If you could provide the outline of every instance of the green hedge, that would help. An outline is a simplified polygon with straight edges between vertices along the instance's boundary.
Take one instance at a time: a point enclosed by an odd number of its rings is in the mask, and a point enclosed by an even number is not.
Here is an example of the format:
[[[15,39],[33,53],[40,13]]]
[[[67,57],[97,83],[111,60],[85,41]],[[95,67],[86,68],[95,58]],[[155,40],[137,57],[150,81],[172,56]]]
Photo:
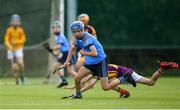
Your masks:
[[[180,32],[180,13],[179,15],[180,10],[179,3],[180,5],[180,0],[78,0],[78,14],[85,13],[89,14],[91,19],[90,23],[95,27],[99,38],[103,45],[110,46],[138,46],[136,45],[145,46],[180,46],[180,36],[179,38]]]

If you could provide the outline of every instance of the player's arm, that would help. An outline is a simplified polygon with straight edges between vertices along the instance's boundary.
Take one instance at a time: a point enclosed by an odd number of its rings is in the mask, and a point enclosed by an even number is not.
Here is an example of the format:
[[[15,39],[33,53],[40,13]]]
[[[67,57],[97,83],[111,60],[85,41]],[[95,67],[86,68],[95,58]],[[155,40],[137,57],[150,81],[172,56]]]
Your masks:
[[[75,39],[73,36],[70,42],[70,45],[74,45]]]
[[[59,44],[55,45],[55,47],[51,50],[56,51],[58,50],[62,47],[60,46],[62,45]]]
[[[13,47],[10,41],[11,37],[10,39],[10,30],[8,28],[5,35],[5,37],[4,41],[6,46],[7,46],[8,49],[13,50]]]
[[[72,56],[73,56],[75,49],[75,45],[73,45],[75,44],[71,45],[69,50],[67,58],[65,64],[64,62],[64,66],[67,66],[71,63],[69,63]]]
[[[85,52],[84,50],[80,50],[80,53],[84,56],[92,56],[93,57],[98,55],[97,51],[94,45],[92,45],[88,48],[90,48],[90,52]]]
[[[91,26],[92,34],[93,36],[97,38],[96,32],[94,28]]]
[[[51,49],[54,51],[60,50],[60,48],[61,48],[63,43],[63,39],[61,39],[57,38],[55,42],[57,44],[54,46],[55,47]]]

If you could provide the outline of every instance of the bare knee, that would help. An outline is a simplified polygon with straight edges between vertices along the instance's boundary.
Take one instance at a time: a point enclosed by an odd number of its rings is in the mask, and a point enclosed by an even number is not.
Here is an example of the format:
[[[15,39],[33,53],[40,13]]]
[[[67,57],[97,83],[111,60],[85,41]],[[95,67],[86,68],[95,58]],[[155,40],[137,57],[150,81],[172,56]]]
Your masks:
[[[77,83],[81,83],[82,78],[77,76],[75,76],[75,82]]]
[[[102,89],[105,91],[107,91],[111,89],[106,86],[102,86]]]
[[[155,81],[152,80],[148,82],[148,86],[154,86],[155,85]]]

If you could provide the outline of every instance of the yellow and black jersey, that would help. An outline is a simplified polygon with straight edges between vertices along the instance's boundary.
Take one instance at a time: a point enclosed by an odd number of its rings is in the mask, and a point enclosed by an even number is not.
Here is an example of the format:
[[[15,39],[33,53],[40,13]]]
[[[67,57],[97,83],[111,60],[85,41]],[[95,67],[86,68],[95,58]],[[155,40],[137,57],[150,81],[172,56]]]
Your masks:
[[[5,36],[5,44],[7,47],[7,48],[11,50],[12,49],[16,50],[22,48],[26,40],[26,36],[24,32],[24,29],[21,27],[20,26],[16,27],[11,26],[7,28]]]
[[[96,37],[96,33],[95,29],[91,26],[89,25],[85,25],[84,30],[85,28],[85,32],[87,32],[91,34]]]

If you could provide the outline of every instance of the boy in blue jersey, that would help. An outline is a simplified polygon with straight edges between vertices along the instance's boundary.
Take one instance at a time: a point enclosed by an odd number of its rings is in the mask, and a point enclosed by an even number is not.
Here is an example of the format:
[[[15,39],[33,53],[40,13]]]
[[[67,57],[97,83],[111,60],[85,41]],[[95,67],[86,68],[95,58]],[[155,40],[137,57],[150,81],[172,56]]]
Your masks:
[[[124,75],[115,80],[113,80],[110,84],[108,81],[107,70],[107,66],[106,55],[104,51],[102,46],[97,39],[90,34],[86,32],[84,32],[84,24],[80,21],[76,21],[72,23],[71,28],[72,33],[75,38],[74,43],[72,43],[68,56],[64,65],[67,66],[70,64],[70,60],[74,52],[75,48],[75,47],[80,49],[80,53],[84,56],[85,56],[85,64],[79,69],[78,73],[75,77],[75,81],[76,93],[73,98],[82,98],[81,89],[81,82],[82,78],[86,77],[88,74],[92,74],[96,76],[100,77],[101,87],[102,85],[103,90],[108,91],[106,90],[110,90],[115,87],[119,84],[122,83],[127,83],[127,82],[131,83],[135,88],[136,84],[131,75],[127,74]]]
[[[56,37],[55,40],[56,44],[54,48],[53,47],[52,51],[60,51],[62,53],[62,57],[58,59],[56,65],[55,63],[54,69],[56,69],[56,68],[61,66],[64,62],[65,64],[66,59],[68,55],[68,52],[70,47],[68,42],[65,36],[61,31],[60,22],[58,21],[54,21],[52,25],[52,29],[53,33]],[[64,73],[60,71],[57,71],[57,72],[60,76],[60,83],[57,87],[59,88],[63,86],[68,85],[68,83],[64,77]],[[75,77],[76,73],[74,70],[73,65],[71,64],[75,64],[75,61],[72,57],[70,61],[71,65],[67,67],[67,72],[74,77]]]

